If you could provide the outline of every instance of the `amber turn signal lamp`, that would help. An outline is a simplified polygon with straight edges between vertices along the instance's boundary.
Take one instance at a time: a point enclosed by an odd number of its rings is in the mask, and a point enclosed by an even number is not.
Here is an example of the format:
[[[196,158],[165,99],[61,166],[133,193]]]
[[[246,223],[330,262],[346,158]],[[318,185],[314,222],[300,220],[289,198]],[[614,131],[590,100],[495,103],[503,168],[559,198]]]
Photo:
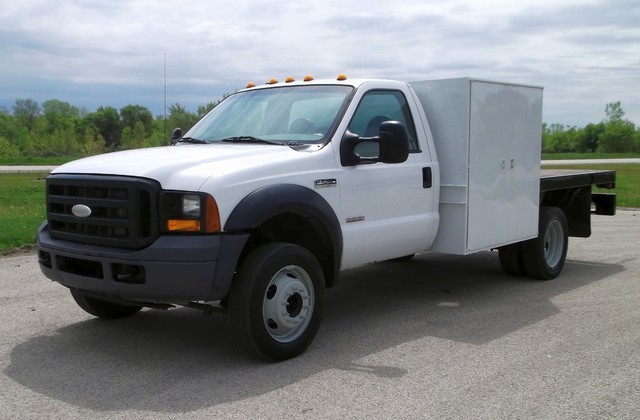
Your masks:
[[[199,232],[201,226],[199,220],[180,220],[172,219],[167,221],[167,229],[170,231]]]
[[[219,212],[217,204],[212,196],[207,196],[206,203],[206,222],[205,229],[206,233],[216,233],[221,231],[221,228]]]

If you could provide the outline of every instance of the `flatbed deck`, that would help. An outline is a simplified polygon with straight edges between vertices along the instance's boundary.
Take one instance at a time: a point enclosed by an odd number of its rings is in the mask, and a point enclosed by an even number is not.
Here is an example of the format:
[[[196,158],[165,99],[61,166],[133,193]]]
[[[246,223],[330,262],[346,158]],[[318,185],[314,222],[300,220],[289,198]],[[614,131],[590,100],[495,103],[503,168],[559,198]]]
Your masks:
[[[574,169],[543,169],[541,172],[540,186],[541,192],[557,190],[569,188],[583,187],[591,185],[596,185],[597,187],[609,189],[615,188],[616,170],[596,170]]]

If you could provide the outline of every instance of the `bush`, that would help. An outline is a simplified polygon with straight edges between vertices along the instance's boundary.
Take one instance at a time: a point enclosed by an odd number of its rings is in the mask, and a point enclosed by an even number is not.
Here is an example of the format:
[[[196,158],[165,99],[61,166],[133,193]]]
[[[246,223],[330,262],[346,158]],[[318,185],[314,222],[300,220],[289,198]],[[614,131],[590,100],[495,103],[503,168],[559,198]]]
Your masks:
[[[10,144],[8,140],[1,136],[0,137],[0,157],[16,157],[20,155],[20,150],[15,146],[11,144]]]
[[[598,142],[598,151],[603,153],[622,152],[633,152],[637,150],[637,144],[636,140],[637,134],[634,123],[628,121],[617,121],[606,124],[603,132],[599,135]]]

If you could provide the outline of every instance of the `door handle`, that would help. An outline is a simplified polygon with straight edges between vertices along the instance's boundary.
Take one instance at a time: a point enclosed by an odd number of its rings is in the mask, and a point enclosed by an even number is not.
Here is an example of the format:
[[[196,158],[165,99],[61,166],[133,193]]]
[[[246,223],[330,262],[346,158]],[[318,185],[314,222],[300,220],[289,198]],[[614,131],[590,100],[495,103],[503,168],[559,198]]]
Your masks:
[[[432,172],[431,167],[425,167],[423,168],[422,168],[423,188],[427,189],[432,187]]]

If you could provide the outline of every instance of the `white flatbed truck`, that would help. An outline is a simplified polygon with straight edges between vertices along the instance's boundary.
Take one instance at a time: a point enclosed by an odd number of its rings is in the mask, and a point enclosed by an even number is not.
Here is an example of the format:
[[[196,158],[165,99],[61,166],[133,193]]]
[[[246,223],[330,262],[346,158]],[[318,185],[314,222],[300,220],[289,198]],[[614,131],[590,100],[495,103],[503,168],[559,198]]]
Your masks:
[[[339,284],[340,271],[383,260],[408,260],[416,253],[432,251],[462,255],[498,248],[500,264],[508,274],[550,280],[562,272],[569,236],[589,237],[591,213],[614,215],[615,194],[592,194],[592,186],[615,188],[615,171],[540,171],[542,88],[467,78],[413,82],[378,80],[350,80],[342,75],[335,80],[272,81],[262,86],[251,85],[225,99],[183,136],[177,129],[172,146],[117,152],[74,161],[55,169],[47,179],[47,219],[38,233],[38,257],[43,274],[68,288],[79,307],[98,317],[117,318],[132,315],[144,307],[165,309],[181,306],[228,314],[236,338],[246,349],[269,361],[283,360],[301,354],[313,340],[322,320],[326,289]]]

